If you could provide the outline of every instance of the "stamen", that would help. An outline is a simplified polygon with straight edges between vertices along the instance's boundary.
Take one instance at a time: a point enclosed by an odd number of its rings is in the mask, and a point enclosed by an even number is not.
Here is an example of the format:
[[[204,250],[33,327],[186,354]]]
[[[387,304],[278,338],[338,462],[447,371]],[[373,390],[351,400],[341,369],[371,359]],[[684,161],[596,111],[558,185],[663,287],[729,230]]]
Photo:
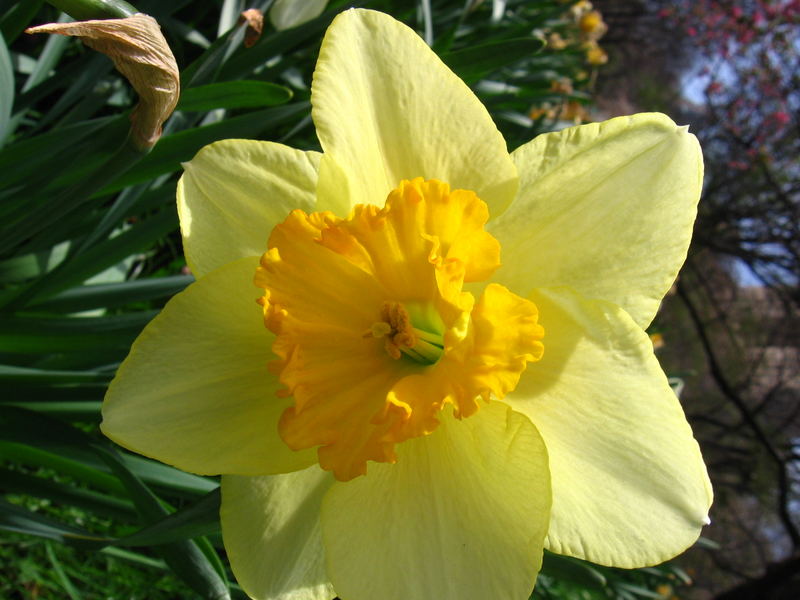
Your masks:
[[[381,338],[391,333],[392,328],[387,322],[383,321],[379,321],[374,323],[373,323],[369,331],[364,334],[364,337],[369,337],[370,335],[375,338]]]
[[[384,206],[357,205],[346,220],[327,213],[292,212],[272,233],[254,280],[265,291],[261,301],[266,327],[276,336],[272,348],[277,358],[271,365],[285,387],[277,395],[294,398],[294,404],[284,411],[277,430],[292,451],[318,447],[319,465],[343,482],[365,474],[368,461],[391,463],[397,461],[396,444],[431,433],[438,427],[442,404],[453,403],[456,418],[467,418],[479,410],[478,398],[501,398],[514,389],[527,363],[542,358],[542,330],[535,305],[496,284],[488,283],[477,301],[462,283],[485,281],[499,265],[500,245],[484,228],[489,216],[488,208],[471,190],[451,190],[446,183],[418,179],[403,182],[387,196]]]
[[[385,302],[382,307],[381,314],[382,320],[373,323],[363,335],[364,338],[376,338],[385,337],[385,351],[394,359],[399,359],[404,355],[419,363],[426,365],[435,364],[441,357],[444,351],[443,335],[414,327],[408,311],[400,302]]]

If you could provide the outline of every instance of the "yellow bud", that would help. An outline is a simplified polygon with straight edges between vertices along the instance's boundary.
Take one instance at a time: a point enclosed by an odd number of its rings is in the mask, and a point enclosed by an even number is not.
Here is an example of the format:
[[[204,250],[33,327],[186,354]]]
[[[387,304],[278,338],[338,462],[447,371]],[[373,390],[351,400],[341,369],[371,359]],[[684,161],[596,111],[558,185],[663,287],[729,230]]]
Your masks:
[[[594,34],[600,30],[605,34],[606,26],[599,11],[594,10],[581,15],[579,22],[579,26],[582,31],[587,34]]]
[[[586,61],[591,65],[597,66],[605,64],[608,62],[608,55],[596,42],[592,41],[586,44]]]
[[[547,103],[540,107],[535,107],[537,106],[531,108],[528,115],[530,119],[535,120],[540,118],[553,119],[555,116],[555,110]]]
[[[590,120],[589,114],[581,103],[574,101],[565,102],[561,115],[561,119],[579,124]]]
[[[558,32],[553,32],[548,36],[547,41],[547,45],[549,49],[556,50],[562,50],[567,46],[567,42],[563,38]]]
[[[663,336],[661,333],[653,333],[649,336],[653,345],[654,349],[658,349],[663,348],[665,344]]]
[[[568,95],[568,94],[572,94],[574,90],[572,81],[566,77],[561,78],[557,79],[550,82],[550,90],[556,93]]]

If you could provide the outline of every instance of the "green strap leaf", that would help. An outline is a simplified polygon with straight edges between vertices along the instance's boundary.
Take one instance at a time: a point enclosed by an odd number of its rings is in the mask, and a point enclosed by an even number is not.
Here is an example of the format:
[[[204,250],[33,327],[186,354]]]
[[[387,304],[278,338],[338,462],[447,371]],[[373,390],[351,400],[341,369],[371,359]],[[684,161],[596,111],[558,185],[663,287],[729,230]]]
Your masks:
[[[84,317],[62,318],[27,316],[16,315],[12,317],[0,315],[0,352],[18,354],[33,354],[46,355],[50,353],[63,352],[67,353],[100,350],[107,352],[115,350],[125,353],[135,338],[158,311],[142,311],[142,312],[102,317]]]
[[[557,580],[570,582],[585,588],[601,590],[606,587],[606,578],[600,571],[588,563],[580,560],[565,556],[555,554],[545,551],[541,573],[552,577]]]
[[[133,302],[171,297],[184,289],[195,280],[192,275],[178,275],[147,279],[133,280],[119,283],[88,285],[76,287],[45,300],[31,302],[31,306],[43,310],[62,312],[77,312],[102,307],[108,308],[121,306]]]
[[[34,299],[45,299],[74,285],[82,283],[92,276],[116,264],[129,256],[146,248],[160,238],[177,227],[177,217],[174,207],[170,207],[136,225],[119,235],[97,244],[87,251],[71,260],[65,261],[52,271],[26,288],[21,289],[16,297],[6,299],[9,307],[16,309],[26,305]]]
[[[30,411],[7,406],[0,408],[0,439],[48,446],[66,453],[71,449],[81,452],[89,451],[102,461],[123,486],[144,523],[150,526],[133,541],[127,540],[123,544],[146,543],[154,537],[162,542],[159,551],[176,574],[205,598],[220,600],[230,598],[222,566],[207,540],[199,538],[197,542],[188,540],[175,541],[176,538],[215,530],[220,497],[215,483],[210,494],[182,513],[171,516],[168,508],[132,469],[129,462],[109,446],[70,425]],[[105,546],[118,540],[88,535],[83,530],[58,523],[4,502],[0,507],[0,528],[27,533],[63,542],[93,547]]]
[[[82,401],[54,401],[51,397],[48,401],[32,400],[26,398],[26,400],[17,402],[12,401],[10,402],[3,400],[0,404],[0,410],[4,406],[11,406],[39,412],[65,420],[71,420],[85,422],[99,422],[100,418],[100,414],[101,402],[88,400]]]
[[[10,45],[22,32],[39,10],[45,0],[27,0],[16,2],[6,13],[0,20],[0,31],[5,39]]]
[[[96,442],[86,433],[56,419],[31,411],[6,405],[0,407],[0,439],[20,443],[28,443],[49,448],[72,447],[89,447]]]
[[[220,489],[216,488],[196,503],[164,517],[132,534],[117,538],[97,537],[72,526],[61,523],[9,503],[0,503],[0,510],[12,506],[9,517],[4,521],[0,517],[0,527],[49,539],[57,539],[69,545],[85,549],[97,550],[111,546],[124,547],[140,547],[163,545],[219,532]],[[132,502],[4,469],[0,469],[4,491],[39,496],[91,510],[97,513],[128,520],[135,514]]]
[[[96,370],[84,371],[53,370],[22,367],[7,365],[0,365],[0,384],[5,385],[11,383],[34,384],[66,384],[89,383],[109,383],[114,373]]]
[[[231,80],[245,77],[259,67],[274,57],[284,54],[314,38],[318,39],[342,7],[334,7],[327,10],[318,17],[299,26],[288,30],[276,32],[269,35],[262,35],[258,42],[251,48],[240,47],[222,66],[219,73],[219,78],[225,80]]]
[[[10,119],[13,105],[15,88],[14,75],[9,53],[3,36],[0,32],[0,146],[2,146],[9,132]]]
[[[123,18],[134,15],[138,11],[130,4],[121,0],[49,0],[50,3],[71,16],[76,20],[107,19]]]
[[[66,543],[68,538],[77,537],[84,537],[88,539],[100,539],[92,536],[86,531],[60,523],[21,507],[10,503],[0,498],[0,529],[33,535]]]
[[[24,444],[50,451],[57,451],[60,458],[70,459],[95,470],[110,472],[110,467],[99,453],[101,441],[64,422],[40,413],[6,404],[0,406],[0,451],[2,451],[2,440]],[[213,480],[177,470],[172,467],[138,456],[123,454],[120,459],[128,471],[149,484],[168,490],[172,493],[189,497],[208,493],[217,488],[218,484]]]
[[[291,90],[282,86],[266,82],[246,80],[234,81],[208,84],[183,90],[176,110],[191,111],[207,111],[219,108],[229,109],[244,108],[258,108],[281,104],[290,101],[292,94]]]
[[[164,559],[181,579],[205,598],[219,600],[230,598],[226,583],[197,544],[189,540],[164,544],[158,548]],[[97,446],[95,450],[125,486],[143,519],[151,523],[161,519],[169,514],[155,494],[134,474],[126,466],[116,452]]]
[[[218,533],[220,529],[219,516],[220,503],[221,499],[220,488],[216,488],[207,494],[197,502],[174,513],[170,514],[132,534],[118,539],[112,542],[115,546],[144,546],[157,545]]]
[[[544,47],[544,42],[538,38],[526,37],[499,41],[495,41],[466,48],[446,54],[442,57],[443,61],[465,81],[469,84],[474,83],[493,72],[510,65],[516,61],[530,56],[540,51]]]
[[[130,521],[135,515],[133,504],[127,500],[45,478],[27,474],[12,470],[0,468],[0,486],[4,492],[18,493],[45,498],[49,500],[74,506],[108,517]]]
[[[62,453],[52,452],[24,444],[0,440],[0,458],[32,467],[44,467],[55,471],[98,489],[101,489],[118,496],[125,496],[125,489],[116,478],[106,472],[100,470],[73,459],[64,457]]]
[[[109,128],[116,139],[123,135],[128,125],[124,116],[119,117],[104,117],[67,125],[43,134],[16,142],[0,150],[0,170],[3,174],[3,186],[9,186],[13,184],[26,182],[36,173],[52,175],[59,173],[69,149],[73,150],[87,140],[92,141],[96,139],[97,134]],[[25,198],[21,198],[23,204],[29,201]]]
[[[297,102],[229,118],[220,122],[164,136],[148,155],[99,193],[103,194],[115,192],[127,186],[145,181],[149,181],[161,175],[179,170],[181,163],[190,160],[204,146],[219,140],[233,138],[255,139],[272,129],[280,127],[308,110],[310,105],[306,102]]]

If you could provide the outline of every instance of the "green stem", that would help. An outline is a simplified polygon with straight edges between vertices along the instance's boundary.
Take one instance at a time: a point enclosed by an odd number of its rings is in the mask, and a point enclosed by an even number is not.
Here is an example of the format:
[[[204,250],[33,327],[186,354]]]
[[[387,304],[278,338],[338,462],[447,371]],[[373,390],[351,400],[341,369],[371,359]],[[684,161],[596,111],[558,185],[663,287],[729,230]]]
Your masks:
[[[108,19],[129,17],[139,12],[136,8],[122,0],[49,0],[47,2],[77,20]]]

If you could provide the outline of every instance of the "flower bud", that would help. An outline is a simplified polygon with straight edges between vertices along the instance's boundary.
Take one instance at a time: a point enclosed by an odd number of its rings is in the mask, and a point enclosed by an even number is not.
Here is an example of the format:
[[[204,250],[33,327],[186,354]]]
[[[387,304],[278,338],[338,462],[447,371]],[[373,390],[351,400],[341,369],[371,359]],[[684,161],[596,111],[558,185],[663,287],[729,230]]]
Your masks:
[[[139,102],[131,114],[131,136],[133,144],[140,150],[148,150],[160,139],[163,123],[172,113],[177,103],[180,89],[178,68],[173,55],[155,19],[145,14],[136,14],[127,18],[83,21],[68,23],[52,23],[26,29],[26,33],[52,33],[79,37],[88,46],[109,56],[119,72],[125,76],[139,95]]]

